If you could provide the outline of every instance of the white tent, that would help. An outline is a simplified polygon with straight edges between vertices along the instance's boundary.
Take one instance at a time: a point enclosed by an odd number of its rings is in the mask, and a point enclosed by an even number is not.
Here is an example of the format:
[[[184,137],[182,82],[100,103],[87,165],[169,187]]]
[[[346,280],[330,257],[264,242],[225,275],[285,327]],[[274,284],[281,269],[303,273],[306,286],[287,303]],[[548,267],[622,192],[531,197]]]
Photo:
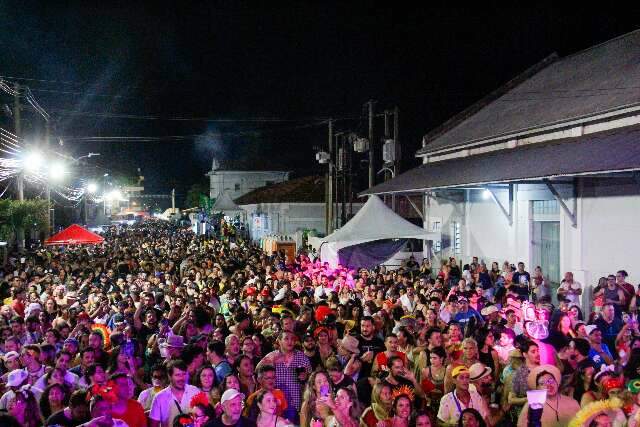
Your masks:
[[[242,210],[231,198],[229,194],[225,191],[218,195],[212,209],[213,212],[241,212]]]
[[[377,196],[373,195],[351,220],[341,228],[323,239],[321,247],[321,260],[329,263],[332,267],[336,267],[339,261],[338,252],[344,248],[375,241],[394,239],[409,239],[436,240],[440,239],[440,233],[429,233],[423,228],[413,224],[396,214]]]

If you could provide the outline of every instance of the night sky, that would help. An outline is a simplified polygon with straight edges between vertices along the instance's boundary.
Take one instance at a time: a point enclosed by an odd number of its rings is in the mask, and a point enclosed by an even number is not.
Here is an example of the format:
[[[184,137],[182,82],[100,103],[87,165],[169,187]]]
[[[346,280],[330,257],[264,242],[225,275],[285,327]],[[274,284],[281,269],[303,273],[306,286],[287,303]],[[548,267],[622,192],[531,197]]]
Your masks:
[[[34,80],[23,80],[55,119],[53,136],[64,138],[64,151],[77,156],[93,151],[102,155],[91,161],[109,171],[131,173],[141,168],[148,192],[166,192],[175,186],[181,194],[209,170],[212,155],[293,171],[299,176],[321,171],[314,158],[314,148],[327,143],[327,126],[318,122],[329,117],[339,118],[338,129],[366,133],[363,104],[373,98],[379,110],[400,107],[400,137],[405,155],[404,169],[416,164],[413,154],[420,145],[422,135],[555,51],[563,56],[636,29],[640,13],[627,10],[616,16],[597,10],[456,9],[420,9],[381,7],[355,2],[291,2],[287,5],[264,2],[200,2],[198,6],[157,2],[121,2],[122,7],[100,5],[96,2],[29,2],[0,0],[0,75]],[[158,141],[99,142],[76,139],[84,137],[160,137],[189,136]],[[37,134],[39,126],[37,117],[25,113],[26,133]],[[11,98],[2,93],[0,104],[11,103]],[[0,122],[11,130],[11,122],[5,117]]]

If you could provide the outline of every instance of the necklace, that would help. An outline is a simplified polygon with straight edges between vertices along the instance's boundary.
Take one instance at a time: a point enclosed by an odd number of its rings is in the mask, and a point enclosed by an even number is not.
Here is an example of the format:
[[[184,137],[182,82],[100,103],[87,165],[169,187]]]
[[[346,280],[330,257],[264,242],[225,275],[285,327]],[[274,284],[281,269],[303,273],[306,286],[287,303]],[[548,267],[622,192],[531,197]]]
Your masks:
[[[550,405],[548,401],[545,402],[546,405],[549,406],[550,409],[553,410],[556,416],[556,420],[559,421],[559,396],[556,396],[556,408],[554,408]]]

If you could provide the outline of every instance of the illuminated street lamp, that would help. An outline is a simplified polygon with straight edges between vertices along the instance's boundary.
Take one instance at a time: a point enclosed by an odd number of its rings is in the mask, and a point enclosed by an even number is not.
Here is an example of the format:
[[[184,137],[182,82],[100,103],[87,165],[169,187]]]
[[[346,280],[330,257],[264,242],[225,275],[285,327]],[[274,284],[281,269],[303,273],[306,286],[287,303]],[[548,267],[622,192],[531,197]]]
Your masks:
[[[49,167],[48,172],[48,176],[53,180],[58,181],[62,180],[64,176],[67,172],[66,168],[64,164],[60,162],[56,163],[54,163]]]
[[[98,188],[96,184],[94,183],[90,183],[87,185],[87,189],[86,189],[88,193],[92,194],[96,193]]]
[[[24,167],[28,172],[35,173],[39,172],[42,167],[44,163],[44,159],[42,155],[39,151],[33,151],[28,153],[24,160]]]

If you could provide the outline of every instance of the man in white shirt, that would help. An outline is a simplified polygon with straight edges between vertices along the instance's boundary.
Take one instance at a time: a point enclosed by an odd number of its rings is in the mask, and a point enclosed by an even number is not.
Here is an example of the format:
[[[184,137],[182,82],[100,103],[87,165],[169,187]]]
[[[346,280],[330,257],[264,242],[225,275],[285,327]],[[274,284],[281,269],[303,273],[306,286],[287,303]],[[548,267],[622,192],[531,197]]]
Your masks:
[[[574,280],[572,272],[566,272],[564,278],[559,287],[557,293],[559,298],[562,297],[570,301],[570,305],[573,304],[580,306],[580,296],[582,293],[582,284]]]
[[[408,285],[405,292],[399,299],[402,306],[408,314],[413,314],[416,304],[414,300],[415,296],[415,291],[413,285]]]
[[[201,391],[197,387],[187,384],[187,366],[182,360],[171,360],[167,367],[170,383],[169,387],[162,390],[154,397],[149,415],[150,423],[150,427],[171,427],[176,416],[182,413],[189,413],[190,409],[190,402],[193,397]]]
[[[455,382],[456,387],[454,391],[446,394],[441,398],[437,417],[439,422],[447,426],[456,426],[463,410],[469,408],[474,408],[480,413],[483,419],[487,420],[489,416],[489,410],[485,402],[478,392],[469,390],[470,378],[470,371],[464,366],[457,366],[452,371],[452,376]]]

